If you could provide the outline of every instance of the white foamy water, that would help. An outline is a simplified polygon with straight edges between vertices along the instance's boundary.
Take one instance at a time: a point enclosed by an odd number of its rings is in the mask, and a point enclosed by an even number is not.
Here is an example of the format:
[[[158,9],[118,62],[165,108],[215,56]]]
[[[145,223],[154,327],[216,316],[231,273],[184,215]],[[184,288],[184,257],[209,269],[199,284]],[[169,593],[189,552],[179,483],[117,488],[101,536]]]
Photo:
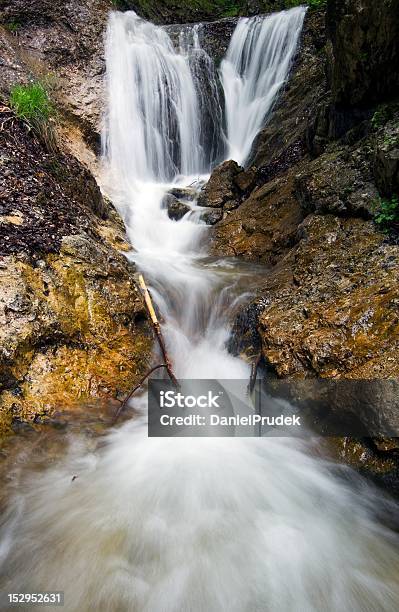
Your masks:
[[[148,439],[145,410],[145,395],[134,402],[143,415],[112,431],[99,449],[87,454],[74,439],[68,457],[40,474],[23,473],[12,497],[2,529],[2,590],[13,591],[64,590],[66,611],[137,612],[325,612],[398,610],[399,597],[396,578],[399,567],[396,538],[375,520],[373,511],[384,503],[354,477],[345,482],[333,475],[330,465],[312,456],[306,444],[286,439]],[[182,43],[176,52],[164,31],[140,20],[133,14],[111,14],[107,42],[108,111],[104,183],[123,216],[135,251],[131,256],[146,277],[165,322],[163,329],[176,373],[181,378],[248,379],[249,366],[226,351],[231,312],[251,286],[251,272],[237,263],[205,260],[207,229],[193,212],[177,222],[170,220],[161,202],[170,181],[187,186],[208,169],[212,139],[204,140],[198,127],[201,104],[192,54],[199,49]],[[289,29],[292,18],[284,14],[277,19]],[[268,67],[261,63],[258,79]],[[353,481],[361,491],[353,492]]]

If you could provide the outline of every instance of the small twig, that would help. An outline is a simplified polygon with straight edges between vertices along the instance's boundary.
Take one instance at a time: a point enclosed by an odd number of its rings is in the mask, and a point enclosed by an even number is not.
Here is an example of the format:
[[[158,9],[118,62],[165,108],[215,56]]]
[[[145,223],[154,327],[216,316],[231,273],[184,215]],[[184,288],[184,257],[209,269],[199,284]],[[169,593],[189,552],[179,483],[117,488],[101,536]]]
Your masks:
[[[146,374],[123,401],[117,411],[114,417],[113,424],[116,423],[120,415],[124,410],[130,400],[134,394],[142,385],[145,381],[152,373],[158,369],[163,368],[167,368],[167,364],[160,364],[155,366],[149,370]]]
[[[1,124],[0,131],[3,131],[4,127],[4,125],[9,121],[11,121],[15,118],[12,116],[10,117],[9,117],[3,120]]]

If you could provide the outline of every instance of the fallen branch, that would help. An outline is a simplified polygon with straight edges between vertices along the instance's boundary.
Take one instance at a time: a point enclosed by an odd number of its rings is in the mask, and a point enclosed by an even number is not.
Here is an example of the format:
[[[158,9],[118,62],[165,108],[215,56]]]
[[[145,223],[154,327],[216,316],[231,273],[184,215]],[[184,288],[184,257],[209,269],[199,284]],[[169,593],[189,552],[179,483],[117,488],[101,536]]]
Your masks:
[[[160,325],[153,305],[152,300],[145,282],[143,275],[139,274],[139,283],[142,290],[146,307],[148,312],[150,316],[151,322],[158,340],[159,345],[164,359],[164,365],[171,380],[176,387],[178,387],[178,383],[173,370],[172,365],[167,352]]]
[[[163,368],[167,368],[166,364],[160,364],[150,369],[140,381],[132,390],[127,397],[123,400],[114,417],[113,424],[116,423],[120,415],[124,410],[132,397],[137,390],[142,386],[145,381],[152,373],[158,369]]]
[[[152,300],[144,279],[143,275],[139,274],[139,284],[142,291],[146,307],[160,347],[165,362],[150,369],[122,402],[115,415],[113,423],[115,424],[121,414],[134,394],[143,384],[148,377],[155,371],[161,368],[165,368],[173,384],[178,388],[179,385],[173,371],[171,362],[168,356],[160,325],[153,305]]]

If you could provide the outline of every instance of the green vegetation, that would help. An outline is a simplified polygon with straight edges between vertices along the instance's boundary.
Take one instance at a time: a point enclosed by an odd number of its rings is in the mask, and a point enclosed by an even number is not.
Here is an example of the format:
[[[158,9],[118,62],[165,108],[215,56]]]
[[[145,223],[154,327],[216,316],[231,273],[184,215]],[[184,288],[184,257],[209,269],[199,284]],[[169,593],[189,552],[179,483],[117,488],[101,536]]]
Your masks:
[[[383,231],[387,232],[391,229],[397,225],[399,229],[399,201],[398,196],[394,195],[389,199],[379,198],[376,203],[377,207],[377,213],[375,217],[375,222]]]
[[[389,135],[385,136],[383,141],[384,145],[391,147],[392,146],[397,146],[399,143],[399,136],[395,135]]]
[[[21,25],[19,22],[15,21],[11,21],[3,25],[9,32],[14,33],[15,33],[20,29]]]
[[[285,4],[287,8],[291,8],[297,6],[303,5],[307,5],[312,9],[318,9],[323,7],[327,4],[327,0],[286,0]]]
[[[383,126],[388,120],[389,116],[386,108],[381,108],[376,111],[375,112],[371,120],[372,127],[376,129]]]
[[[125,10],[133,8],[139,15],[156,23],[181,23],[232,17],[248,14],[248,0],[166,0],[156,3],[151,0],[110,0],[116,10]],[[323,8],[328,0],[255,0],[254,5],[261,12],[272,12],[307,4],[311,9]]]
[[[221,4],[222,6],[221,7],[222,13],[224,17],[234,17],[239,15],[242,8],[238,3],[233,0],[229,1],[222,0]]]
[[[26,85],[17,85],[12,88],[10,96],[10,106],[18,117],[25,120],[33,125],[38,122],[47,121],[53,113],[53,109],[46,89],[41,82],[33,82]]]
[[[48,92],[45,86],[42,82],[37,81],[24,85],[16,85],[11,89],[10,100],[10,106],[18,117],[27,123],[36,133],[46,146],[49,151],[54,151],[56,148],[56,139],[54,130],[50,120],[55,114],[55,110],[50,100]]]

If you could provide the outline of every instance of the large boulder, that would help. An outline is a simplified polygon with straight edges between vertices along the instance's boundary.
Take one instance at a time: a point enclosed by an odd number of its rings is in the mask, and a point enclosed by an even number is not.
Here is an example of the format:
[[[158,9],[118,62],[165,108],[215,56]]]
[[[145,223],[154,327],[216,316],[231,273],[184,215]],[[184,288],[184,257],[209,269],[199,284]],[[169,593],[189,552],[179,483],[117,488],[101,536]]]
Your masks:
[[[170,219],[178,221],[183,218],[185,214],[191,210],[189,206],[177,198],[173,195],[169,193],[164,196],[162,204],[163,208],[167,209],[168,215]]]
[[[224,162],[213,171],[208,182],[200,193],[198,199],[198,205],[201,206],[215,208],[221,208],[225,210],[232,210],[238,207],[245,196],[249,193],[256,183],[256,171],[252,168],[245,170],[232,160],[229,160]]]
[[[208,182],[200,194],[198,200],[198,205],[216,208],[222,208],[227,202],[231,203],[236,202],[238,206],[238,190],[235,185],[234,179],[242,169],[235,161],[230,160],[224,162],[213,171]]]
[[[298,202],[293,194],[294,184],[294,175],[292,171],[287,177],[277,178],[253,191],[248,198],[244,200],[238,208],[227,214],[223,220],[213,227],[211,237],[211,248],[213,254],[223,256],[239,256],[251,261],[260,261],[269,265],[275,264],[288,250],[294,244],[298,225],[303,219],[304,215]]]
[[[278,377],[338,377],[365,379],[399,377],[399,326],[397,314],[399,295],[399,247],[386,241],[385,236],[376,230],[372,222],[359,219],[344,219],[329,215],[310,215],[298,226],[297,243],[265,277],[256,306],[256,317],[248,318],[249,324],[258,332],[265,361]],[[241,323],[246,319],[241,314],[240,336],[246,336]],[[246,349],[236,342],[239,351]]]

